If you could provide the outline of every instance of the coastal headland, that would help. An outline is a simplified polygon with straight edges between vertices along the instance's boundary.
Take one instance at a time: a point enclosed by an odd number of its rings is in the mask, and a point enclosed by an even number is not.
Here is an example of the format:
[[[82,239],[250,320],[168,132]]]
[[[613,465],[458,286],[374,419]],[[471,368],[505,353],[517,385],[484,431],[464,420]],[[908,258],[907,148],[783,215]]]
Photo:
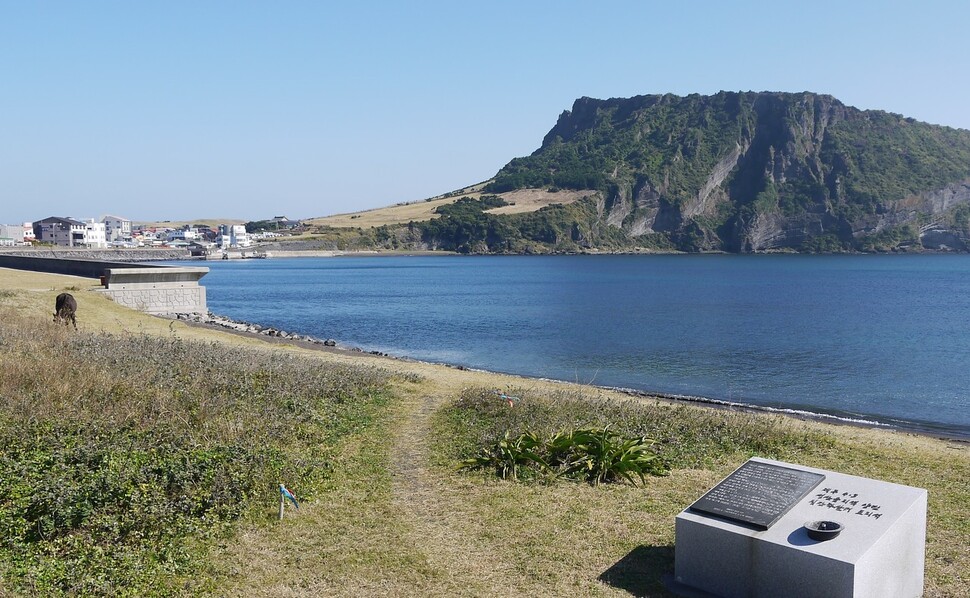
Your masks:
[[[372,371],[386,377],[387,397],[375,403],[369,417],[353,425],[327,450],[327,474],[282,521],[275,521],[277,505],[271,491],[256,493],[251,500],[269,499],[237,519],[229,518],[221,534],[194,536],[197,560],[190,575],[206,581],[192,591],[222,595],[344,596],[374,594],[409,596],[491,595],[668,596],[661,578],[673,569],[673,516],[750,456],[765,456],[929,489],[929,506],[926,551],[926,596],[960,596],[970,584],[966,498],[970,493],[970,448],[966,443],[889,430],[835,425],[791,417],[704,407],[603,389],[390,358],[309,342],[155,317],[125,308],[96,293],[90,279],[0,269],[0,317],[5,349],[0,384],[4,397],[0,426],[18,426],[19,415],[44,394],[44,384],[33,385],[30,397],[12,385],[13,371],[23,371],[36,358],[15,350],[18,334],[91,347],[108,338],[159,339],[185,348],[185,358],[209,346],[254,362],[264,355],[283,361],[308,360],[314,371]],[[648,479],[643,486],[616,484],[596,486],[569,482],[519,483],[456,471],[457,456],[468,450],[462,429],[478,425],[457,409],[473,395],[486,397],[497,389],[522,396],[522,404],[490,406],[504,417],[531,417],[538,411],[582,403],[601,406],[605,414],[650,409],[658,419],[682,422],[657,441],[664,446],[680,446],[693,421],[705,423],[704,431],[715,451],[675,460],[668,476]],[[53,574],[29,569],[10,552],[0,552],[0,593],[14,592]],[[78,299],[78,333],[50,323],[54,296],[68,290]],[[119,380],[111,397],[77,398],[78,404],[93,400],[109,411],[140,393],[147,380]],[[236,398],[240,412],[257,399],[268,374],[254,374],[251,387]],[[200,439],[217,434],[203,418],[191,425]],[[55,428],[79,413],[46,413]],[[54,381],[37,371],[37,381],[69,387],[69,380]],[[317,438],[308,430],[294,437],[299,444]],[[784,441],[760,444],[750,439],[759,435]],[[176,387],[169,395],[173,408],[183,396]],[[195,417],[209,407],[204,401],[192,407]],[[106,573],[78,565],[84,576]],[[1,505],[11,513],[20,502],[12,500]],[[125,361],[125,355],[114,355],[105,362]],[[286,479],[299,496],[301,486]]]

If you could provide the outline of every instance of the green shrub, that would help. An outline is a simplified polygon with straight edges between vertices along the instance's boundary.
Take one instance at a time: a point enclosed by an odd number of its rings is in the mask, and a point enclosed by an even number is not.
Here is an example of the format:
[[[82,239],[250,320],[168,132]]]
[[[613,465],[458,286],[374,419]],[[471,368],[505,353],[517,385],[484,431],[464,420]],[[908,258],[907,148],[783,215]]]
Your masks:
[[[483,449],[479,456],[465,461],[463,465],[470,468],[494,468],[499,476],[503,479],[518,479],[519,475],[523,468],[528,468],[530,474],[549,470],[549,465],[539,454],[545,452],[544,442],[537,434],[526,432],[512,439],[507,431],[505,436],[492,447]]]
[[[607,429],[584,428],[576,430],[563,431],[544,436],[534,432],[526,432],[513,438],[508,431],[494,446],[483,449],[478,456],[462,462],[464,468],[494,468],[502,478],[518,479],[523,469],[529,473],[528,477],[561,477],[584,480],[594,485],[604,482],[628,481],[635,485],[638,478],[644,484],[647,475],[662,475],[667,471],[651,449],[654,442],[644,437],[627,438]]]
[[[666,471],[656,454],[652,452],[654,441],[642,436],[631,438],[625,437],[606,428],[599,429],[585,428],[560,435],[561,439],[554,436],[552,444],[557,452],[565,455],[563,462],[565,466],[564,474],[568,477],[578,477],[596,485],[602,482],[614,482],[625,480],[635,485],[637,477],[644,484],[647,475],[664,475]]]
[[[0,314],[0,502],[0,570],[6,591],[34,595],[180,595],[204,592],[209,582],[201,572],[209,545],[232,531],[233,523],[243,517],[270,520],[275,510],[280,480],[304,497],[311,499],[332,472],[333,451],[340,440],[365,428],[389,396],[387,374],[377,369],[334,366],[284,353],[146,336],[68,333],[61,327],[25,322],[11,310]]]

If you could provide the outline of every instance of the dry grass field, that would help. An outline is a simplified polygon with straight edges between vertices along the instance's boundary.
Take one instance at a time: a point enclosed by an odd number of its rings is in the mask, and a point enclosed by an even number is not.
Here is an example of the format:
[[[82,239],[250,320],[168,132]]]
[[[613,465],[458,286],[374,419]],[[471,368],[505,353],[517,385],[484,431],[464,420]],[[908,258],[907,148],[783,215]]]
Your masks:
[[[509,205],[487,210],[489,214],[511,214],[532,212],[553,204],[569,204],[591,195],[599,193],[595,191],[562,190],[555,192],[539,189],[523,189],[505,193],[500,195]]]
[[[358,212],[304,220],[309,226],[325,226],[341,228],[359,227],[364,228],[371,228],[386,225],[394,225],[429,220],[437,217],[434,211],[437,207],[455,202],[459,198],[468,196],[477,197],[478,193],[477,194],[457,195],[452,197],[398,204],[392,206]]]
[[[480,184],[451,197],[404,203],[382,208],[306,220],[311,226],[325,226],[341,228],[356,227],[365,228],[424,221],[439,217],[433,211],[440,206],[452,203],[463,197],[476,198],[481,197]],[[499,194],[509,205],[487,210],[492,214],[510,214],[531,212],[553,204],[569,204],[596,192],[564,190],[556,192],[536,189],[526,189]]]
[[[158,335],[240,348],[296,355],[328,364],[375,365],[393,375],[393,399],[371,425],[341,440],[326,487],[280,521],[275,521],[276,503],[266,504],[262,515],[241,520],[231,536],[212,543],[204,567],[210,594],[222,596],[667,596],[661,577],[673,569],[674,516],[753,453],[748,444],[717,454],[708,463],[673,469],[667,477],[650,478],[645,486],[505,482],[479,474],[459,473],[442,432],[441,414],[470,389],[519,389],[543,400],[567,394],[589,402],[635,402],[691,421],[692,412],[714,433],[730,435],[737,430],[759,430],[801,440],[777,449],[789,461],[927,488],[930,496],[926,556],[926,596],[967,596],[970,585],[970,502],[970,454],[967,444],[895,432],[838,426],[783,417],[722,411],[638,398],[598,389],[289,344],[154,317],[122,308],[95,291],[91,280],[0,269],[0,310],[14,310],[40,327],[49,326],[55,294],[69,288],[78,299],[78,334],[98,333]],[[0,594],[4,594],[4,565],[0,562]]]

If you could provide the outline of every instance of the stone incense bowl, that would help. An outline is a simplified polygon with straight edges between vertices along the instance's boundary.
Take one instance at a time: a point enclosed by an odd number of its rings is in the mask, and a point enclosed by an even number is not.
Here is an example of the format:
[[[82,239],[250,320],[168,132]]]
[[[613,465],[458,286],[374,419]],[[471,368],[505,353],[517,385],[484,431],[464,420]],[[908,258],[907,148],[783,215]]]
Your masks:
[[[817,541],[824,541],[832,539],[838,536],[843,531],[844,526],[838,522],[828,521],[812,521],[804,524],[807,533],[810,538]]]

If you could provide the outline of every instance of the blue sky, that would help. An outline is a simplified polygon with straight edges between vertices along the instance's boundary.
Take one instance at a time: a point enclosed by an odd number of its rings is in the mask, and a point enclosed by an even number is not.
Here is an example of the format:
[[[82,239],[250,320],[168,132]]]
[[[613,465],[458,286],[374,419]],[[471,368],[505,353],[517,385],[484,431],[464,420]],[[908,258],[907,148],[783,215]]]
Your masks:
[[[511,158],[534,152],[561,112],[582,96],[602,98],[658,93],[714,93],[720,90],[818,91],[860,108],[887,110],[932,123],[970,129],[970,59],[965,30],[970,20],[969,2],[601,1],[381,2],[47,1],[0,0],[0,222],[12,223],[51,216],[98,217],[109,212],[136,220],[221,218],[314,217],[418,200],[489,178]]]

